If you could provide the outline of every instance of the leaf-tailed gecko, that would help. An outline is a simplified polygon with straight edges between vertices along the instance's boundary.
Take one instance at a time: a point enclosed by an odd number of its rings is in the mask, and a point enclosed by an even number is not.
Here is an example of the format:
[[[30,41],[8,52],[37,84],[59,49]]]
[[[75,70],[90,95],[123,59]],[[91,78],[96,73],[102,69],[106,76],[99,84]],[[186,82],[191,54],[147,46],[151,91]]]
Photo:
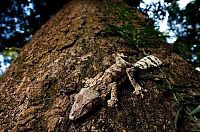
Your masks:
[[[135,82],[134,78],[132,76],[135,71],[139,69],[146,69],[150,67],[157,67],[161,65],[162,63],[158,58],[152,55],[147,56],[138,61],[134,64],[131,64],[123,59],[123,58],[127,57],[122,54],[117,54],[116,57],[116,63],[111,66],[103,73],[102,72],[95,76],[94,78],[86,79],[84,88],[82,88],[80,92],[74,96],[74,102],[70,111],[69,118],[69,119],[74,120],[75,120],[81,117],[93,109],[94,106],[100,101],[104,101],[106,97],[109,93],[111,93],[111,97],[107,102],[109,107],[113,107],[117,105],[117,100],[118,102],[117,95],[117,87],[123,83],[125,79],[129,79],[132,85],[135,89],[133,93],[137,95],[139,94],[143,96],[142,91],[146,91],[139,84]]]

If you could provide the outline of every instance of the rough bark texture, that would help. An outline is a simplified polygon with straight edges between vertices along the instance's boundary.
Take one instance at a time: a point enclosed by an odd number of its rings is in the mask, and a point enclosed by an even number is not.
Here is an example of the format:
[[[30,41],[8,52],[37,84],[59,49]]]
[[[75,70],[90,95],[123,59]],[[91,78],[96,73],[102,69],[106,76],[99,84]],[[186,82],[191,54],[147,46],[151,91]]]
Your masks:
[[[114,108],[108,108],[106,102],[100,105],[81,119],[76,121],[70,121],[68,117],[73,100],[72,95],[79,92],[83,85],[82,81],[87,77],[93,77],[101,71],[105,71],[109,66],[115,63],[112,54],[118,52],[124,52],[129,54],[129,62],[135,62],[144,56],[132,47],[126,45],[124,40],[117,36],[100,36],[96,34],[106,27],[112,16],[108,16],[106,11],[104,2],[95,0],[74,0],[69,2],[48,22],[39,30],[22,50],[20,54],[0,80],[0,131],[114,131],[175,131],[174,122],[174,118],[177,110],[174,105],[172,96],[162,91],[161,88],[168,88],[168,85],[151,77],[156,75],[160,77],[163,75],[158,69],[152,69],[138,73],[137,81],[149,92],[144,93],[144,98],[138,97],[132,94],[133,88],[128,80],[119,88],[118,93],[119,98],[118,107]],[[170,46],[164,45],[159,39],[151,42],[153,44],[143,49],[147,52],[156,56],[162,60],[166,65],[160,68],[166,73],[167,78],[171,80],[175,84],[179,84],[185,86],[184,89],[191,93],[199,90],[200,77],[195,69],[179,56],[175,54]],[[187,129],[194,130],[198,130],[186,117],[180,130],[186,131]],[[186,85],[187,84],[198,84],[196,85]]]

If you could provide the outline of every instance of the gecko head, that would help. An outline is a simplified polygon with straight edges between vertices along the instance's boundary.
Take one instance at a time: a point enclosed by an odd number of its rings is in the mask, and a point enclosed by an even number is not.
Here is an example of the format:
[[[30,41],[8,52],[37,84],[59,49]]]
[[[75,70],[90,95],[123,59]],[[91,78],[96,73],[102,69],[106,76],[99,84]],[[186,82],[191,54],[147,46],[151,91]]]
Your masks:
[[[86,88],[82,88],[80,92],[79,93],[75,95],[74,102],[70,111],[69,118],[69,119],[74,120],[75,120],[83,116],[90,111],[91,111],[96,102],[98,97],[99,97],[99,93],[97,91]]]

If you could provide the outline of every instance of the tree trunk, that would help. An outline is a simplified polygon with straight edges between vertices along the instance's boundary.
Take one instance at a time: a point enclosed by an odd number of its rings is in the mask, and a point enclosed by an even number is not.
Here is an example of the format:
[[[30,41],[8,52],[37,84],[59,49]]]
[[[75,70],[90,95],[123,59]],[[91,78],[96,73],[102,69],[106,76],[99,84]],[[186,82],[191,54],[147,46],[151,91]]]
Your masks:
[[[119,36],[115,35],[99,35],[99,32],[105,29],[114,16],[107,14],[109,13],[106,9],[106,2],[99,0],[72,0],[67,3],[51,20],[41,27],[41,28],[25,46],[18,57],[8,69],[1,79],[0,94],[0,131],[175,131],[174,123],[173,121],[175,117],[177,109],[174,105],[172,94],[167,94],[163,89],[170,88],[169,84],[165,83],[166,78],[171,81],[172,85],[176,84],[185,86],[184,90],[192,92],[198,91],[200,87],[190,86],[186,84],[199,84],[200,77],[193,67],[179,56],[175,54],[170,45],[165,45],[158,39],[152,40],[152,45],[143,48],[146,53],[155,55],[165,64],[161,68],[162,72],[157,68],[138,72],[137,82],[148,91],[144,93],[144,97],[136,96],[132,94],[134,89],[127,79],[118,89],[118,106],[113,108],[108,107],[106,101],[103,102],[82,118],[75,121],[69,120],[69,112],[73,103],[73,95],[79,92],[84,85],[83,80],[96,76],[99,72],[103,72],[115,62],[113,54],[123,52],[129,56],[129,62],[133,63],[145,56],[132,46],[128,46],[124,40]],[[182,130],[192,129],[197,130],[189,119],[184,119]],[[144,24],[144,18],[139,15],[141,19],[140,22]]]

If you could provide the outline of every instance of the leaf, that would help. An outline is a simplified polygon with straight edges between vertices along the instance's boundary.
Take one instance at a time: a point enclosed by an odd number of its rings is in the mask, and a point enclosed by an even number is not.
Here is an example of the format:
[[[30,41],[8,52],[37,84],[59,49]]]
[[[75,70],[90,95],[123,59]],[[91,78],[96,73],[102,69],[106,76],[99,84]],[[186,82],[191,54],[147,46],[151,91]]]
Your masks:
[[[178,110],[176,114],[174,122],[175,126],[176,130],[177,128],[177,124],[180,113],[183,107],[182,105]]]
[[[200,105],[194,109],[190,114],[191,115],[193,115],[199,112],[200,110]]]

